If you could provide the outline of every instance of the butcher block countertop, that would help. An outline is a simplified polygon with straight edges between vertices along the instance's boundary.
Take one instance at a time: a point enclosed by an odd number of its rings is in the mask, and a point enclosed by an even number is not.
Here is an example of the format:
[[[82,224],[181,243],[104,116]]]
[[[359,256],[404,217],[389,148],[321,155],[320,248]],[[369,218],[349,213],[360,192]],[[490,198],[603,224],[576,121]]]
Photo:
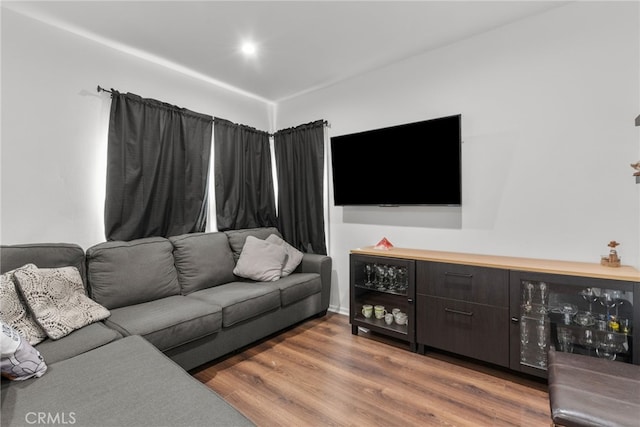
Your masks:
[[[636,282],[640,282],[640,271],[630,266],[623,265],[619,267],[609,267],[596,263],[565,261],[475,254],[392,247],[388,250],[382,249],[376,249],[372,246],[350,250],[352,254],[356,254],[417,260],[469,265],[514,270],[576,276],[618,280]]]

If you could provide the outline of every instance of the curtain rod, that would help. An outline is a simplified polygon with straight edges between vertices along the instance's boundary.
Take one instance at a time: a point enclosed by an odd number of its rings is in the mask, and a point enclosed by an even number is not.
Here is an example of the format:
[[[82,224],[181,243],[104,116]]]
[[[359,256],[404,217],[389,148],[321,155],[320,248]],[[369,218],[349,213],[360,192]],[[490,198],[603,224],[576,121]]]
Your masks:
[[[331,128],[331,124],[326,120],[322,120],[322,125],[328,128]],[[271,137],[275,136],[275,133],[269,133],[267,134]],[[296,126],[294,127],[283,129],[281,130],[293,129],[299,126]],[[298,125],[301,126],[305,125],[304,124],[302,125]]]
[[[99,85],[97,85],[97,92],[106,92],[111,94],[113,93],[112,90],[108,90],[104,88]],[[323,120],[323,125],[329,128],[331,128],[331,124],[326,120]],[[272,137],[276,134],[273,133],[268,133],[269,136]]]

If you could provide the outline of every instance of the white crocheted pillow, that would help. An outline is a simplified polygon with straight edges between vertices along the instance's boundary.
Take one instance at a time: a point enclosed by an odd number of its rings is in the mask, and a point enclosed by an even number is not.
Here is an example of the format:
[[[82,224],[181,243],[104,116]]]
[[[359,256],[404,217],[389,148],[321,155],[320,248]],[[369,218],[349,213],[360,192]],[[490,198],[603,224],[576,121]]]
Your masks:
[[[82,279],[77,268],[71,266],[58,268],[43,268],[15,271],[15,277],[18,289],[26,302],[36,321],[51,339],[59,339],[84,326],[107,318],[111,314],[106,308],[91,299],[86,295]]]

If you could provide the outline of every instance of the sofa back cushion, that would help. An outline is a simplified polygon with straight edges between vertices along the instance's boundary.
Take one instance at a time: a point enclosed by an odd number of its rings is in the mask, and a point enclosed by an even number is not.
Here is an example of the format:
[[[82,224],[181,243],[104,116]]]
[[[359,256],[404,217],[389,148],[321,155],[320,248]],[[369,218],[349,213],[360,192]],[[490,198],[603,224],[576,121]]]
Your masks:
[[[232,251],[235,263],[237,262],[244,246],[247,236],[253,236],[259,239],[264,240],[268,238],[272,233],[282,238],[282,236],[276,227],[263,227],[261,228],[256,228],[224,231],[228,238],[229,245]]]
[[[233,271],[235,264],[226,234],[222,232],[215,232],[211,233],[196,233],[186,234],[169,238],[174,247],[173,253],[179,281],[182,293],[186,295],[195,291],[215,286],[236,280]]]
[[[39,268],[54,268],[72,266],[78,269],[85,285],[86,285],[85,260],[85,252],[79,245],[70,243],[36,243],[32,244],[2,245],[0,248],[0,273],[2,273],[19,268],[27,264],[34,264]]]
[[[150,237],[127,242],[119,241],[104,242],[87,249],[86,255],[87,261],[87,276],[92,298],[105,307],[111,309],[156,300],[164,297],[181,294],[174,262],[173,253],[173,246],[169,240],[161,237]]]

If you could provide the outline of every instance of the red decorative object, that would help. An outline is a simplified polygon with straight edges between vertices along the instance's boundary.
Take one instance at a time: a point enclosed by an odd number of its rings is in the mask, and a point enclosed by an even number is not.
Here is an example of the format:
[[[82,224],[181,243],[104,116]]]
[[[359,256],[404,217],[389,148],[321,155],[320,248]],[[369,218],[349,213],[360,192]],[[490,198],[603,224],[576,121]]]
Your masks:
[[[374,247],[374,249],[384,250],[388,250],[393,247],[393,244],[385,237],[383,237]]]

